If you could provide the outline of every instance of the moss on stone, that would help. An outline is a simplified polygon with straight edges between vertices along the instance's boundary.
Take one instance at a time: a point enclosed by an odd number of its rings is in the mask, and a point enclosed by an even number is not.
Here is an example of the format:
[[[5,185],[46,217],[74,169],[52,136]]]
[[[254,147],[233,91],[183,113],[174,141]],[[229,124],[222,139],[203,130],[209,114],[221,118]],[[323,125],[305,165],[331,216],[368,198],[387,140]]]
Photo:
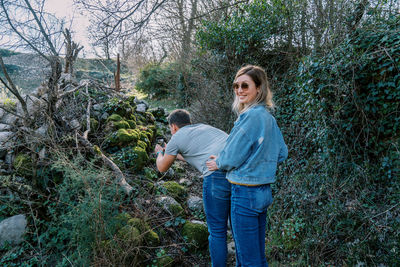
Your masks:
[[[137,170],[142,170],[146,163],[148,162],[149,158],[147,153],[146,150],[139,146],[136,146],[134,149],[134,151],[136,155],[137,156],[135,160],[134,167]]]
[[[206,226],[200,223],[186,222],[183,227],[182,230],[182,235],[186,237],[188,242],[193,246],[192,249],[201,249],[207,247],[208,241],[208,230]]]
[[[136,143],[138,140],[140,135],[139,134],[136,130],[130,129],[119,129],[118,131],[113,133],[109,136],[107,140],[112,145],[121,144]]]
[[[146,150],[147,150],[147,146],[148,147],[146,143],[141,140],[140,139],[137,143],[137,147],[138,146]]]
[[[129,123],[127,121],[123,120],[120,121],[114,122],[113,123],[115,128],[118,129],[127,129],[131,128]]]
[[[136,124],[137,120],[137,119],[135,115],[133,114],[132,113],[130,117],[129,115],[129,119],[134,121]]]
[[[117,234],[117,237],[124,241],[136,246],[140,245],[142,240],[142,236],[140,232],[136,227],[130,225],[126,225],[120,229]]]
[[[91,130],[97,130],[99,125],[99,123],[96,119],[92,118],[90,118],[90,124]]]
[[[16,156],[13,163],[14,169],[16,170],[16,174],[23,177],[32,177],[34,174],[34,164],[30,156],[26,154],[22,153],[20,153],[16,155]]]
[[[130,214],[123,212],[125,213],[120,213],[116,216],[114,218],[115,224],[118,230],[119,229],[123,227],[123,226],[127,225],[129,220],[132,219],[131,215],[128,215]]]
[[[123,119],[120,115],[113,113],[115,114],[110,115],[107,119],[107,121],[111,121],[116,122],[123,120]]]
[[[128,123],[130,127],[128,128],[135,129],[136,127],[137,126],[135,121],[133,120],[127,120]]]
[[[177,216],[181,215],[184,211],[184,210],[180,204],[171,204],[168,206],[168,210],[175,216]]]
[[[150,123],[154,123],[155,122],[155,118],[153,114],[150,112],[145,112],[146,121]]]
[[[163,256],[159,258],[158,258],[155,264],[155,266],[160,267],[174,266],[173,263],[174,265],[174,260],[169,256]]]
[[[143,237],[144,235],[143,240],[147,245],[151,246],[155,246],[159,245],[160,241],[158,234],[152,230],[150,226],[142,219],[138,218],[133,218],[128,221],[128,225],[132,226],[138,229],[142,235]]]
[[[102,154],[100,148],[96,145],[95,144],[93,148],[96,154],[96,155],[100,156]]]
[[[174,181],[168,181],[163,184],[164,189],[165,188],[166,188],[168,195],[169,195],[179,202],[181,202],[185,199],[186,195],[186,191],[184,187],[176,182]]]
[[[145,243],[149,246],[158,246],[160,243],[160,239],[158,235],[155,231],[151,230],[145,234]]]

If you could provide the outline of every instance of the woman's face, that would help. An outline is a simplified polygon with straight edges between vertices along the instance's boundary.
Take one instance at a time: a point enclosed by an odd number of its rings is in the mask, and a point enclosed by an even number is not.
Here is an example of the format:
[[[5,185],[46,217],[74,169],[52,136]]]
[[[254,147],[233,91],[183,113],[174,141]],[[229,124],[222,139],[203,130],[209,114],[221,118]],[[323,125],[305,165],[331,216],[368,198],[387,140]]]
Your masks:
[[[244,104],[245,106],[250,104],[253,103],[257,96],[259,90],[250,76],[249,76],[245,74],[240,76],[234,81],[233,87],[235,92],[235,93],[239,100],[239,104]]]

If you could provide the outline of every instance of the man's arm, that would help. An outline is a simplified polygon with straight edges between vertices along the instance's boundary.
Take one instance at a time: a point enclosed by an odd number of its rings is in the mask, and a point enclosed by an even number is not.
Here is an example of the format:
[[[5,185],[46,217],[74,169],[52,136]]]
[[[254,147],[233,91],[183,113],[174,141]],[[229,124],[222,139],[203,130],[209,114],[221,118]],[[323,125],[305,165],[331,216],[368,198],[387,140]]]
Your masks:
[[[173,163],[177,156],[176,155],[172,155],[164,154],[165,149],[160,146],[161,145],[156,145],[155,150],[155,151],[157,154],[156,164],[157,168],[160,172],[164,172],[168,170]]]
[[[176,157],[176,155],[167,155],[169,154],[162,155],[160,152],[157,157],[156,163],[157,167],[157,168],[160,172],[164,172],[168,170],[173,163]]]

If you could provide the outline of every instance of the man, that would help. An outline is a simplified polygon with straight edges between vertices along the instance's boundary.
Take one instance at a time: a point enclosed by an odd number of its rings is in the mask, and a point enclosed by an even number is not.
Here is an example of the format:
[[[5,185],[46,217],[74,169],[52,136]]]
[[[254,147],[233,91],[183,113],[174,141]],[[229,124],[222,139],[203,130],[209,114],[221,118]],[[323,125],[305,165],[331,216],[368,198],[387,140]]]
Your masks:
[[[230,184],[227,180],[223,171],[209,171],[205,163],[211,155],[217,155],[223,148],[226,142],[228,135],[224,132],[211,126],[203,124],[192,124],[189,112],[182,109],[172,111],[168,118],[169,125],[172,135],[171,139],[164,148],[157,144],[155,150],[157,154],[156,164],[159,171],[164,172],[168,170],[176,158],[183,159],[198,170],[203,174],[203,199],[209,234],[209,247],[211,256],[212,266],[226,266],[227,252],[226,236],[227,230],[227,222],[230,210]]]

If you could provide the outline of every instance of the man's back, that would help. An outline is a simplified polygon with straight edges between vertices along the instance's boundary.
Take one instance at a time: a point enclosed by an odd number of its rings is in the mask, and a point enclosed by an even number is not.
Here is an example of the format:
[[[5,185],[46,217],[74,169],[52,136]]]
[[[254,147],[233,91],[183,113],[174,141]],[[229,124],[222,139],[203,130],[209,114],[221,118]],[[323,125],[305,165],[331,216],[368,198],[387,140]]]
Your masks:
[[[203,124],[194,124],[190,125],[187,125],[181,128],[172,136],[170,141],[167,145],[165,154],[174,155],[181,154],[187,162],[193,166],[205,176],[206,176],[212,173],[208,169],[205,164],[210,155],[218,155],[224,146],[228,135],[223,131],[211,126]]]

